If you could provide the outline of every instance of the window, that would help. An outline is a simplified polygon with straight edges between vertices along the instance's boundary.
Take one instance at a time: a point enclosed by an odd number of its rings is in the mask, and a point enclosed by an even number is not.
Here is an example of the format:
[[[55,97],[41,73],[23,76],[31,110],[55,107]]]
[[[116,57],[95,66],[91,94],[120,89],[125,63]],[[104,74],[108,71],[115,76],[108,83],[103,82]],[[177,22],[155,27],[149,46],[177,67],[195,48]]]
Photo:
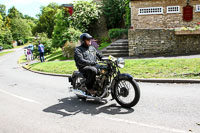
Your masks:
[[[168,6],[167,9],[167,13],[180,13],[180,6]]]
[[[200,5],[196,5],[196,12],[200,12]]]
[[[147,8],[139,8],[139,13],[137,14],[142,15],[155,14],[163,14],[163,7],[151,7]]]

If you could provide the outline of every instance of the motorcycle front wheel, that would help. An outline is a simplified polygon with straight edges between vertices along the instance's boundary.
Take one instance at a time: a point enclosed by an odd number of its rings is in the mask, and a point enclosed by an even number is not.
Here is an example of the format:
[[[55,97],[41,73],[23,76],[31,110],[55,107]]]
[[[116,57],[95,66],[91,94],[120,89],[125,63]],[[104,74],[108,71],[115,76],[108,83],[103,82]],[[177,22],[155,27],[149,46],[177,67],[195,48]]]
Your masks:
[[[136,105],[138,102],[140,98],[140,89],[138,85],[134,79],[120,79],[115,85],[114,91],[114,95],[115,99],[118,103],[119,104],[123,107],[128,108],[130,108]]]

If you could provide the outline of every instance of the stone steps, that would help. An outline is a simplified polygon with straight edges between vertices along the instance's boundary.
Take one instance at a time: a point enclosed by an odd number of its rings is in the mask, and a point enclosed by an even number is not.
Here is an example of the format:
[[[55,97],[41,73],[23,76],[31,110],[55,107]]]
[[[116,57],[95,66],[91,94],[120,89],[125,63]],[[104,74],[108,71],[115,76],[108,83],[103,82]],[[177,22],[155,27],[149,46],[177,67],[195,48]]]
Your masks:
[[[102,52],[103,54],[106,53],[104,54],[109,53],[125,53],[129,50],[107,50]]]
[[[121,40],[118,40],[114,42],[109,46],[107,47],[103,50],[102,49],[102,53],[104,56],[108,56],[111,55],[117,57],[122,57],[129,56],[128,41],[128,40],[123,39],[125,40],[119,39]]]
[[[122,53],[121,54],[119,53],[113,53],[109,54],[102,54],[107,57],[107,56],[111,55],[115,57],[125,57],[129,56],[129,55],[125,53],[126,54]]]
[[[113,46],[111,47],[107,47],[107,50],[128,50],[128,46]]]

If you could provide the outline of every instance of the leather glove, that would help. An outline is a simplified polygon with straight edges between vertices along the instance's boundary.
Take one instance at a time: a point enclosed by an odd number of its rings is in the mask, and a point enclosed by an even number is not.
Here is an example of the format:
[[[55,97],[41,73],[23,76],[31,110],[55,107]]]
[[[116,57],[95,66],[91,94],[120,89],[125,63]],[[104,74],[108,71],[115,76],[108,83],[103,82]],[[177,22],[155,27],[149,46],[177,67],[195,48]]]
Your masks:
[[[90,65],[94,66],[94,65],[98,64],[95,62],[91,62]]]

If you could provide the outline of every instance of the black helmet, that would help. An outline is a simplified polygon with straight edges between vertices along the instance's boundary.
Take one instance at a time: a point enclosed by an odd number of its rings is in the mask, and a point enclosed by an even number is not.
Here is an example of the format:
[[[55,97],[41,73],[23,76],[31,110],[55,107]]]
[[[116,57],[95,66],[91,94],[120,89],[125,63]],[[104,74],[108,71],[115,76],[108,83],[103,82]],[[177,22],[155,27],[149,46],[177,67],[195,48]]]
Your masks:
[[[80,36],[80,40],[81,44],[85,42],[84,41],[88,39],[88,40],[93,38],[90,34],[86,33],[84,33]]]

